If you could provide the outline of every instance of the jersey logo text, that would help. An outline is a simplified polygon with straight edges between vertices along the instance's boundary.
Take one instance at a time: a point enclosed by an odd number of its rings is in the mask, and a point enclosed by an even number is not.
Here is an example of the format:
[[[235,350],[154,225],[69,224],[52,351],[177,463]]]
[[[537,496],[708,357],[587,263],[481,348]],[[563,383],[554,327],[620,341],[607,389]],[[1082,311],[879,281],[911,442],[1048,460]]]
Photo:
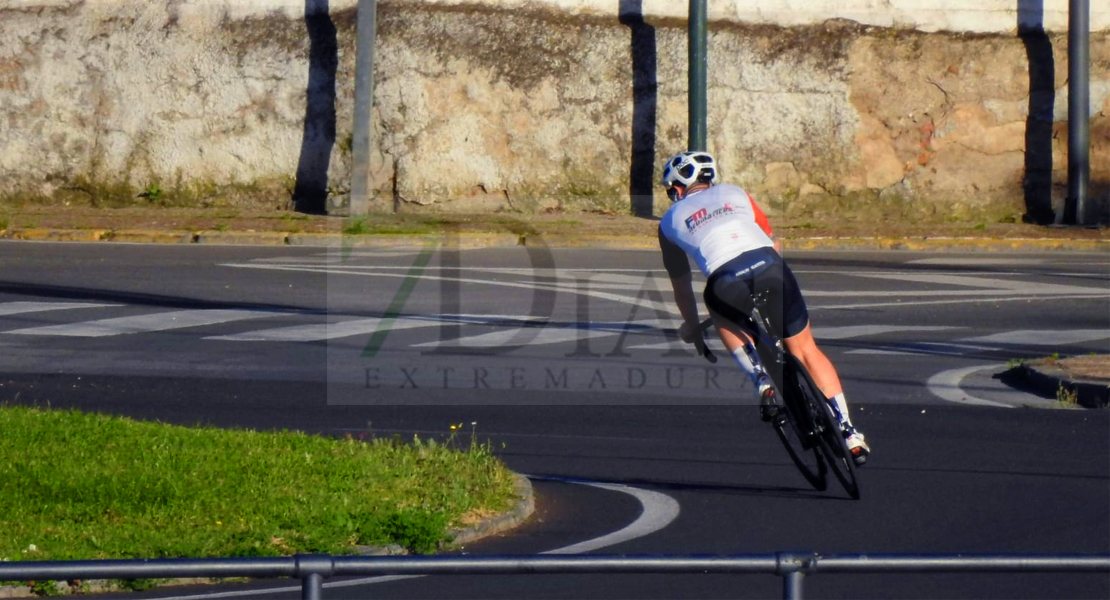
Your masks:
[[[701,208],[685,220],[685,224],[689,232],[692,232],[701,225],[719,216],[733,213],[734,210],[730,203],[726,203],[721,207],[716,209],[711,213],[705,208]]]

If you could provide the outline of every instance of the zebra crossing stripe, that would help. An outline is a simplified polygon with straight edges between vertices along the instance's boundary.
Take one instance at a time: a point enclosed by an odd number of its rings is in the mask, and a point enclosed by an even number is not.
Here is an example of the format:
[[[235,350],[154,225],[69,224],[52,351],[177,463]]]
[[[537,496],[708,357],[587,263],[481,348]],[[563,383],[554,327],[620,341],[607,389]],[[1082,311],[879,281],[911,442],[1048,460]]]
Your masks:
[[[308,342],[328,340],[359,335],[371,334],[377,331],[383,319],[379,318],[365,318],[332,323],[303,325],[247,332],[232,335],[210,336],[203,339],[234,341],[288,342]],[[435,320],[398,318],[393,321],[391,329],[395,330],[441,326],[441,322]]]
[[[120,306],[116,304],[92,303],[60,302],[34,302],[18,301],[12,302],[0,303],[0,316],[5,316],[17,314],[58,310],[84,308],[99,308]]]
[[[235,309],[193,309],[98,320],[21,329],[5,332],[5,334],[80,337],[100,337],[179,329],[290,314],[281,312]]]

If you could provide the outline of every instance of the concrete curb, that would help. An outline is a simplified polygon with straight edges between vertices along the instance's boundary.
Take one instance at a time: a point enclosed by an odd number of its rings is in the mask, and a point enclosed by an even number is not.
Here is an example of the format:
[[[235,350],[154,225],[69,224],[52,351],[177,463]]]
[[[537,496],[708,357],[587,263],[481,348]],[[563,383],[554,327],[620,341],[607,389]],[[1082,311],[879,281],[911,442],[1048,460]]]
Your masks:
[[[512,508],[505,512],[481,520],[465,528],[453,529],[448,532],[454,545],[464,545],[517,527],[530,517],[534,511],[534,496],[531,484],[527,477],[513,473],[513,491],[519,498]],[[361,555],[371,556],[405,555],[409,552],[398,544],[381,547],[362,546],[356,547]]]
[[[889,237],[831,238],[815,237],[813,238],[787,238],[782,242],[787,250],[902,250],[917,251],[940,250],[957,250],[991,252],[1018,251],[1072,251],[1081,252],[1110,251],[1110,240],[1087,240],[1044,238],[962,238],[958,237],[908,238]]]
[[[464,545],[515,528],[524,522],[533,514],[535,506],[533,488],[527,477],[513,473],[513,491],[519,497],[512,508],[505,512],[484,519],[467,527],[449,531],[454,545]],[[357,551],[364,556],[388,556],[409,554],[406,549],[398,545],[391,545],[382,547],[356,546]],[[84,588],[80,593],[104,593],[124,591],[112,581],[84,581]],[[0,586],[0,598],[14,598],[35,597],[29,586]],[[221,580],[205,578],[189,578],[187,579],[171,579],[160,583],[155,587],[220,583]],[[63,580],[55,583],[62,595],[70,595],[72,591],[68,583]]]
[[[519,474],[514,474],[513,490],[519,498],[513,508],[506,512],[482,520],[475,524],[468,527],[452,531],[453,543],[457,545],[462,545],[512,529],[520,525],[533,514],[535,506],[532,486],[527,477]]]
[[[342,235],[335,233],[301,233],[238,231],[82,230],[21,228],[0,231],[0,238],[29,241],[118,242],[130,243],[291,246],[312,247],[425,248],[430,244],[441,244],[461,248],[546,247],[550,248],[655,249],[658,245],[655,235],[601,235],[486,233],[464,233],[441,235]],[[938,237],[927,238],[874,236],[870,237],[810,237],[784,238],[783,243],[787,250],[882,250],[995,252],[1038,251],[1110,252],[1110,240],[1096,239]]]
[[[1023,383],[1038,391],[1050,397],[1055,396],[1061,387],[1076,394],[1077,405],[1087,408],[1102,409],[1110,407],[1110,385],[1104,382],[1089,380],[1073,380],[1068,377],[1064,370],[1047,363],[1037,362],[1024,364],[1018,367],[1015,374],[1020,378]]]

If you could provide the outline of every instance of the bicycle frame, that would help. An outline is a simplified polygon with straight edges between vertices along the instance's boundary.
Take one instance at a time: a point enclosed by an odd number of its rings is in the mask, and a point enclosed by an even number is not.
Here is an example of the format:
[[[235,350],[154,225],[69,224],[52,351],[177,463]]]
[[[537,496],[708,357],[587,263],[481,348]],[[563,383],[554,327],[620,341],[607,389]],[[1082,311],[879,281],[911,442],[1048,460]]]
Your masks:
[[[790,355],[760,309],[766,306],[766,295],[762,293],[753,296],[753,309],[744,322],[736,323],[737,327],[747,333],[773,383],[780,409],[785,409],[786,422],[777,422],[778,416],[771,417],[772,424],[792,460],[812,486],[819,490],[825,490],[827,466],[832,466],[835,476],[852,498],[859,499],[859,490],[854,465],[840,432],[838,415],[797,358]],[[717,359],[705,344],[703,334],[713,322],[712,317],[699,324],[695,338],[695,344],[699,353],[712,363]],[[806,462],[806,457],[810,452],[814,452],[815,464],[811,465]]]

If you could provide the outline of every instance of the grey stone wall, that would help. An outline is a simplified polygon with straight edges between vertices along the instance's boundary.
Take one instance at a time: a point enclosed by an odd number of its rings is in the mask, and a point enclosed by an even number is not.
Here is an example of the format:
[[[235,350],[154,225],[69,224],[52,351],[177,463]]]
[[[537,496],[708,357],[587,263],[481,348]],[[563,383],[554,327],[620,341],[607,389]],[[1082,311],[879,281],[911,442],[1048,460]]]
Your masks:
[[[311,0],[307,17],[280,11],[239,15],[171,0],[99,4],[76,1],[0,11],[0,196],[10,201],[115,204],[142,203],[271,207],[295,204],[303,210],[341,210],[349,186],[355,14],[352,8],[328,11],[326,0]],[[1028,35],[929,33],[873,27],[837,20],[796,27],[714,22],[710,40],[710,149],[721,161],[723,175],[797,219],[833,213],[850,218],[1014,219],[1044,212],[1063,197],[1067,163],[1066,35],[1024,31]],[[683,22],[612,15],[571,15],[548,8],[503,10],[477,5],[427,5],[380,2],[373,130],[372,188],[381,208],[404,211],[582,211],[659,213],[667,202],[655,184],[662,159],[684,147],[686,136],[686,30]],[[1092,189],[1100,199],[1110,191],[1110,32],[1092,35]]]

